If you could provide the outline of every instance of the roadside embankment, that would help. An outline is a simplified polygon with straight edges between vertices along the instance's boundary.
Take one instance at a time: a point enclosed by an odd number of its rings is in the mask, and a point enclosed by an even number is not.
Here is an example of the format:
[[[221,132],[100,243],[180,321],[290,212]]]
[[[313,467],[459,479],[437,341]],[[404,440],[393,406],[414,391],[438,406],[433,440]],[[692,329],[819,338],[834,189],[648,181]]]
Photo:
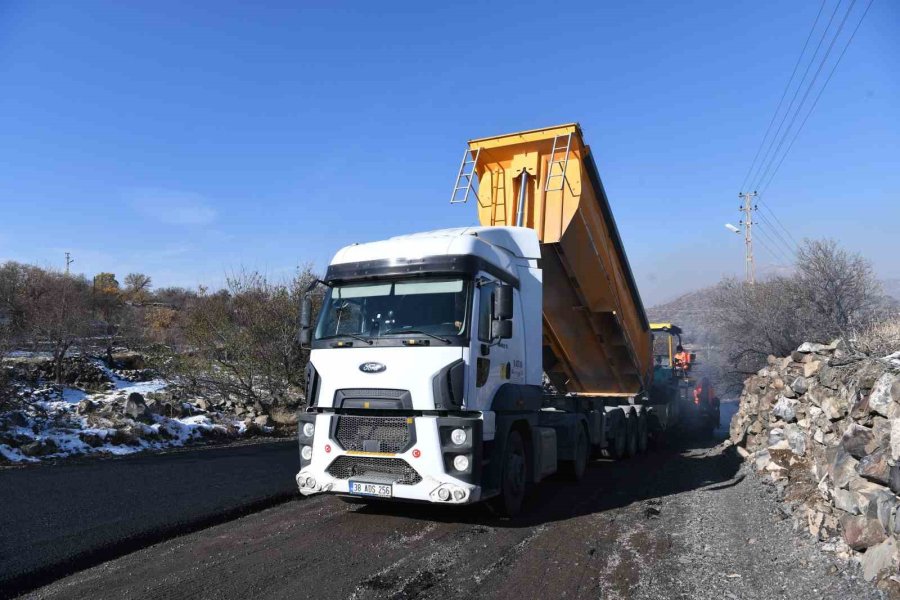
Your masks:
[[[859,563],[866,578],[893,595],[900,595],[900,579],[897,575],[900,562],[900,500],[897,495],[900,490],[900,353],[878,358],[854,354],[838,341],[829,345],[806,343],[786,358],[769,357],[767,366],[746,380],[738,411],[731,423],[731,440],[776,489],[785,509],[794,518],[795,530],[805,529],[822,543],[822,549],[834,553],[838,558]]]

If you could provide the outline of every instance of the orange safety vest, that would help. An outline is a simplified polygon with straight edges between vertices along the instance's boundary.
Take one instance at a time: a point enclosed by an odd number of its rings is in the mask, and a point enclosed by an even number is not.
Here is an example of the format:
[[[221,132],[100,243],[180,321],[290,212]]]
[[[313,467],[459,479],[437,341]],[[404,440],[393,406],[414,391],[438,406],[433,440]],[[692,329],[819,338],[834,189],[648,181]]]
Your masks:
[[[683,351],[682,352],[676,353],[674,357],[676,363],[685,368],[689,367],[691,362],[690,353]]]

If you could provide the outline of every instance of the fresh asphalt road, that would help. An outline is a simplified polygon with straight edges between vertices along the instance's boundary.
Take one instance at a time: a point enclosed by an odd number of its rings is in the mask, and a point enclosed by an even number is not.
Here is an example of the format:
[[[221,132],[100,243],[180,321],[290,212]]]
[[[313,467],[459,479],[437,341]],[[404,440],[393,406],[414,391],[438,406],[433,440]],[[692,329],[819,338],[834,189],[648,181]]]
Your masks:
[[[659,599],[878,598],[878,593],[858,580],[857,571],[835,564],[808,539],[795,534],[772,498],[771,490],[752,475],[743,476],[737,453],[709,441],[689,440],[669,448],[625,461],[593,461],[584,480],[577,484],[553,477],[533,490],[522,517],[500,520],[476,506],[453,511],[445,507],[397,504],[351,505],[331,496],[297,499],[153,545],[58,580],[29,594],[31,598],[64,599],[140,598],[170,599],[325,598],[348,599],[546,598]]]
[[[189,532],[265,508],[298,495],[293,478],[300,464],[295,440],[193,449],[102,460],[87,460],[0,470],[0,597],[12,595],[71,572],[185,532]]]

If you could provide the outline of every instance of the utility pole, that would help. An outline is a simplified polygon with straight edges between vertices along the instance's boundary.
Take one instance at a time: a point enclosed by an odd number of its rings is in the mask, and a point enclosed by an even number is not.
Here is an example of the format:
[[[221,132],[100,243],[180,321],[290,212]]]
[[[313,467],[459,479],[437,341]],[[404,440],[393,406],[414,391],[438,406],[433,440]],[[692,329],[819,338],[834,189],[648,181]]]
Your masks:
[[[66,275],[69,275],[70,271],[70,266],[75,260],[71,258],[70,253],[71,252],[66,251],[65,254],[65,271]]]
[[[743,204],[738,208],[745,214],[741,223],[744,227],[745,239],[745,272],[746,282],[752,285],[755,283],[755,269],[752,238],[753,212],[757,208],[753,203],[753,199],[757,197],[757,191],[739,193],[739,197],[743,200]]]

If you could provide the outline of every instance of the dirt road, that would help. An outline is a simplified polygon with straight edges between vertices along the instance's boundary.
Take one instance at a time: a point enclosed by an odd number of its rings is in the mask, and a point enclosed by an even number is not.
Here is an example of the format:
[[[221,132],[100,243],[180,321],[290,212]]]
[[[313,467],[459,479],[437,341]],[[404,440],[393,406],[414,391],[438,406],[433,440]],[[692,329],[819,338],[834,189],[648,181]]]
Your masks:
[[[856,578],[852,569],[838,568],[809,541],[795,534],[755,476],[744,477],[735,455],[707,443],[698,442],[624,462],[596,461],[580,485],[551,480],[533,490],[525,517],[501,521],[482,511],[403,505],[351,505],[331,496],[297,500],[152,546],[71,576],[33,592],[35,598],[364,598],[649,598],[874,598],[879,596]]]

